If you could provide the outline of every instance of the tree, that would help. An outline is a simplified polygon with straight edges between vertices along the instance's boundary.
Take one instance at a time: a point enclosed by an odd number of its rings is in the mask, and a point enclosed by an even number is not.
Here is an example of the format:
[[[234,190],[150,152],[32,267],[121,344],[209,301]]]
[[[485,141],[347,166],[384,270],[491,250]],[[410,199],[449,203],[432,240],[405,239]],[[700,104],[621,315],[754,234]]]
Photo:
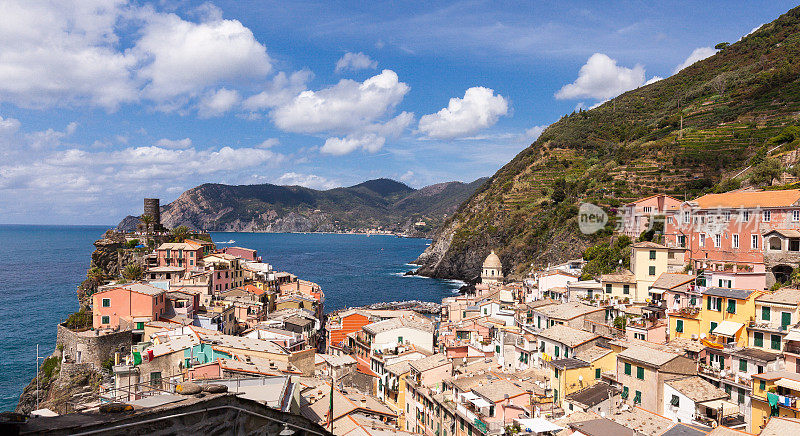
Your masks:
[[[779,161],[775,159],[765,159],[764,161],[753,167],[750,179],[750,182],[754,185],[769,185],[773,179],[777,178],[780,176],[782,169]]]
[[[87,278],[90,282],[96,286],[102,284],[106,280],[106,276],[103,270],[97,267],[93,267],[87,271]]]
[[[565,179],[559,177],[554,183],[553,188],[553,192],[551,198],[554,203],[559,203],[566,199],[567,193],[567,185]]]
[[[181,225],[172,229],[171,232],[173,242],[182,242],[186,239],[191,237],[191,232],[189,228],[185,225]]]
[[[126,279],[132,281],[140,279],[142,275],[142,270],[141,266],[134,264],[129,264],[124,268],[122,272],[122,276]]]
[[[716,44],[714,48],[718,50],[723,50],[729,46],[730,44],[727,42],[721,42],[717,44]]]
[[[146,233],[150,233],[151,226],[154,221],[153,217],[148,214],[144,214],[140,216],[140,222],[144,225]]]
[[[711,80],[711,85],[717,93],[718,95],[723,96],[726,89],[727,83],[726,78],[721,74]]]

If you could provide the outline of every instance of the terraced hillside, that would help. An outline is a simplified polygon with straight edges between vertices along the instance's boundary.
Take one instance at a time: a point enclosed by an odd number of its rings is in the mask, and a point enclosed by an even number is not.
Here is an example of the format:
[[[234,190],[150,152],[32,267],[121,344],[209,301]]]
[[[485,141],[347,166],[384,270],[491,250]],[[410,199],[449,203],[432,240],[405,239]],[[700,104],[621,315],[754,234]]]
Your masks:
[[[800,61],[800,8],[796,8],[711,57],[690,66],[668,78],[621,95],[592,110],[570,113],[546,129],[538,140],[505,165],[446,222],[429,248],[418,259],[423,274],[438,277],[470,279],[478,275],[480,264],[491,248],[498,251],[507,274],[520,276],[531,268],[579,255],[587,245],[610,235],[610,229],[589,236],[578,232],[577,215],[579,202],[593,202],[611,211],[630,200],[661,192],[681,198],[692,198],[706,191],[731,189],[747,183],[767,183],[784,171],[799,175],[793,166],[800,143]]]

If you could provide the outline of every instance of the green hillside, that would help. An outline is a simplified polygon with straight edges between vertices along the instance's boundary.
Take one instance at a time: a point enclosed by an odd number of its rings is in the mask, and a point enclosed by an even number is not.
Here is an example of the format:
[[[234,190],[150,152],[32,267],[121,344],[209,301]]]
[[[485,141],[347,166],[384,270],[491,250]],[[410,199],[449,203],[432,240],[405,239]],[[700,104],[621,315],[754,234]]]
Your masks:
[[[459,209],[438,234],[432,246],[419,258],[424,275],[467,279],[477,276],[480,263],[492,247],[500,254],[507,274],[520,275],[530,270],[530,265],[541,266],[580,255],[586,246],[609,235],[608,231],[586,237],[578,231],[577,216],[579,202],[593,202],[613,213],[614,208],[635,199],[655,193],[667,193],[679,198],[691,198],[712,190],[722,191],[749,184],[766,184],[784,171],[794,174],[795,151],[800,143],[800,130],[797,126],[800,104],[800,8],[796,8],[711,57],[690,66],[668,78],[621,95],[592,110],[570,113],[546,129],[538,140],[501,169]]]

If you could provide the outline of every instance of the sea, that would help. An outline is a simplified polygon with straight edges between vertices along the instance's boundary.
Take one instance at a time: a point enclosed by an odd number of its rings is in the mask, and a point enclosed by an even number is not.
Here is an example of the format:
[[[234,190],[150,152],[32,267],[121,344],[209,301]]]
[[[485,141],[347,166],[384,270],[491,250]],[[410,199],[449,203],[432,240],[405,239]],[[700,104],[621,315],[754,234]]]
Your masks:
[[[85,277],[95,240],[99,239],[109,226],[50,226],[0,225],[0,243],[6,254],[0,257],[0,330],[0,410],[13,410],[23,389],[36,375],[37,345],[41,358],[53,353],[56,337],[56,326],[78,308],[76,288]],[[227,233],[211,233],[219,247],[234,245],[257,249],[260,256],[277,270],[290,272],[301,278],[318,283],[326,294],[325,309],[329,311],[387,301],[414,300],[440,302],[443,297],[453,295],[463,283],[456,281],[433,279],[404,275],[414,265],[409,265],[429,244],[430,240],[380,235],[254,233]]]

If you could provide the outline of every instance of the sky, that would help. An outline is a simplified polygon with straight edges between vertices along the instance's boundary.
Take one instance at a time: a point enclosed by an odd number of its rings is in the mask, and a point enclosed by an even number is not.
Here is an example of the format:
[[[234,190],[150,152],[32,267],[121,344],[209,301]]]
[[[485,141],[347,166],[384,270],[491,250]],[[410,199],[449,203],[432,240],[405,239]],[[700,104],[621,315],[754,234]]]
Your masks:
[[[578,108],[588,109],[621,93],[671,75],[694,62],[714,54],[716,43],[735,41],[797,5],[784,1],[710,1],[432,2],[244,1],[4,0],[0,2],[0,174],[0,224],[114,224],[128,214],[140,215],[143,197],[157,197],[167,204],[186,190],[203,183],[300,185],[323,190],[381,177],[393,178],[416,188],[452,180],[468,181],[491,175],[536,139],[546,126]]]

